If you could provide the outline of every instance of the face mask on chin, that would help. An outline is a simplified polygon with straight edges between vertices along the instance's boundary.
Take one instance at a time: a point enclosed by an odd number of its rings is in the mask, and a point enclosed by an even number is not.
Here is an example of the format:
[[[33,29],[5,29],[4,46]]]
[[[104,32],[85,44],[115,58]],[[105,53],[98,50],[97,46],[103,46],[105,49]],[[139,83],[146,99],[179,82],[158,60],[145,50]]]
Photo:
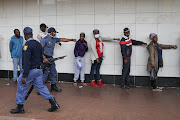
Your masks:
[[[94,35],[95,38],[99,38],[100,36],[100,34],[98,34]]]

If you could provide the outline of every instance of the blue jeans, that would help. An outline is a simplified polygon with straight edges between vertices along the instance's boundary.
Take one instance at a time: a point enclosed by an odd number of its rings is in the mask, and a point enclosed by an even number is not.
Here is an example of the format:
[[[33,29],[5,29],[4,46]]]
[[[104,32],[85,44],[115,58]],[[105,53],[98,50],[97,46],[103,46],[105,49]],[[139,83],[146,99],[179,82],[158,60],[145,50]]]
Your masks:
[[[45,84],[46,81],[48,76],[48,72],[50,71],[50,74],[51,84],[56,84],[57,77],[57,73],[56,69],[55,62],[52,62],[52,65],[44,72],[43,77],[43,83]]]
[[[20,76],[19,75],[17,86],[18,84],[17,88],[16,99],[16,104],[25,104],[25,97],[27,94],[30,83],[32,83],[34,86],[38,91],[43,98],[47,100],[52,99],[53,97],[50,93],[46,86],[43,83],[43,79],[42,81],[43,74],[42,69],[33,69],[29,71],[29,74],[26,80],[26,84],[22,84],[22,80],[23,74],[22,72]]]
[[[22,72],[22,58],[13,58],[13,80],[16,81],[17,81],[18,77],[18,64],[19,66],[21,74]]]
[[[101,80],[100,73],[100,69],[103,59],[104,58],[100,57],[99,58],[100,63],[95,63],[91,65],[90,78],[90,80],[95,80],[94,77],[94,72],[96,69],[96,76],[97,80]]]

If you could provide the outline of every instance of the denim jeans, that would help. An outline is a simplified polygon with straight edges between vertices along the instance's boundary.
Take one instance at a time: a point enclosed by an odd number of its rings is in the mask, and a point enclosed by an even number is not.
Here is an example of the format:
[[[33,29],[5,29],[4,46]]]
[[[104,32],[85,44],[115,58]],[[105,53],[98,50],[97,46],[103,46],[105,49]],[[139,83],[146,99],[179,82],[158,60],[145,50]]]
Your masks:
[[[16,81],[17,81],[18,77],[18,64],[19,66],[21,74],[22,72],[22,58],[13,58],[13,80]]]
[[[99,58],[100,63],[95,63],[91,65],[90,78],[90,80],[95,80],[94,77],[94,72],[96,69],[96,76],[97,80],[101,80],[100,73],[100,69],[103,59],[104,58],[100,57]]]

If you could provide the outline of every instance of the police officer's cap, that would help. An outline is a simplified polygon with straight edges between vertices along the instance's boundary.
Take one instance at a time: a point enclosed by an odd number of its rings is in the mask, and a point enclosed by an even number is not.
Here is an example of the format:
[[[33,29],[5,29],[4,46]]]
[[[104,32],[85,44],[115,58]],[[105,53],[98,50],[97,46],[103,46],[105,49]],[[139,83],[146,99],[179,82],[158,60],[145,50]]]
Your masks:
[[[54,33],[52,32],[57,33],[59,33],[55,30],[56,29],[52,27],[48,29],[48,33]]]
[[[25,27],[23,31],[24,33],[24,35],[32,35],[33,31],[32,28],[28,27]]]
[[[130,32],[130,29],[128,28],[124,28],[124,32]]]

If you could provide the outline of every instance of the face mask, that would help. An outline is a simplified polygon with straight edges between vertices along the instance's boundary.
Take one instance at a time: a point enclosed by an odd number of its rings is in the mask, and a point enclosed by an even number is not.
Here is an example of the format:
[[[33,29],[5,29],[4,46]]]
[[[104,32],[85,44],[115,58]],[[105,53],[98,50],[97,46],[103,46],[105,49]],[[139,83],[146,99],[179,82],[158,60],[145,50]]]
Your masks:
[[[52,38],[56,38],[56,34],[55,36],[51,35],[51,33],[48,33],[48,35]]]
[[[100,34],[97,34],[93,37],[98,38],[100,37]]]

